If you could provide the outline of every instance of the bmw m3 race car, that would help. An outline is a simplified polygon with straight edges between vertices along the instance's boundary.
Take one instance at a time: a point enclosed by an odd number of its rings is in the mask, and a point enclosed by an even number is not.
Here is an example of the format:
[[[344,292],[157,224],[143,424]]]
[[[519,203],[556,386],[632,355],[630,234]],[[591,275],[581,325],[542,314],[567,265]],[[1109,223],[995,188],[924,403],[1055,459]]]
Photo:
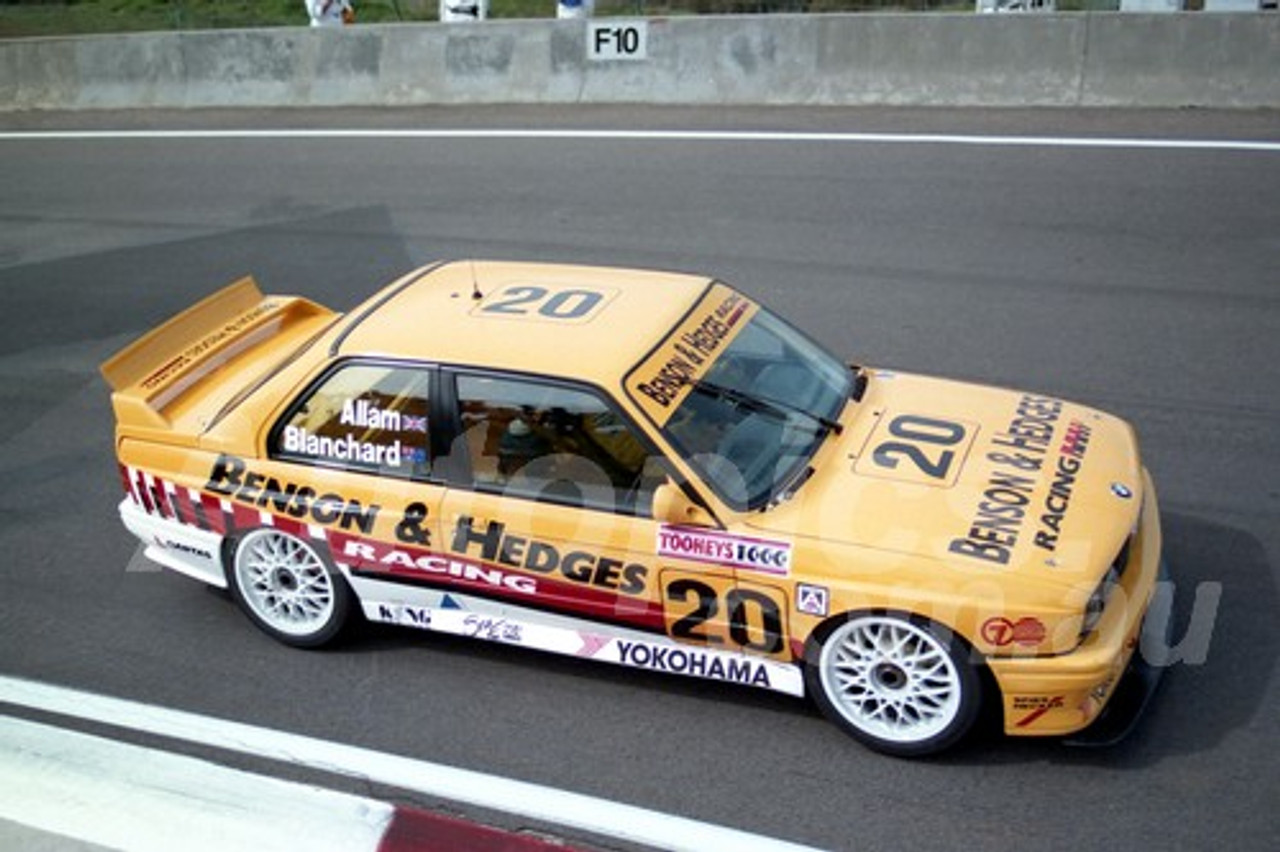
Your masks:
[[[713,278],[647,271],[488,262],[453,262],[414,270],[343,315],[300,297],[264,296],[250,278],[237,282],[157,327],[103,364],[116,416],[116,447],[125,494],[119,513],[154,562],[230,592],[256,626],[283,642],[308,648],[329,643],[354,616],[634,667],[811,696],[834,723],[877,750],[907,757],[939,751],[962,739],[988,701],[1010,735],[1092,735],[1105,709],[1142,704],[1116,698],[1124,681],[1145,697],[1153,682],[1136,651],[1162,563],[1157,498],[1129,426],[1113,416],[1052,397],[845,364],[748,296]]]

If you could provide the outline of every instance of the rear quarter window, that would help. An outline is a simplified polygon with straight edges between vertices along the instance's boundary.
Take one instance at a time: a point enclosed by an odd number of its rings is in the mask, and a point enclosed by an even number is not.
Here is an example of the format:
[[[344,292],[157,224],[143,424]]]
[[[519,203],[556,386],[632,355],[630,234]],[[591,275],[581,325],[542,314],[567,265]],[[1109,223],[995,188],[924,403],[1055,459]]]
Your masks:
[[[339,368],[304,393],[272,431],[268,449],[273,458],[404,477],[423,478],[431,473],[429,412],[431,372],[424,368],[377,364],[355,364]]]

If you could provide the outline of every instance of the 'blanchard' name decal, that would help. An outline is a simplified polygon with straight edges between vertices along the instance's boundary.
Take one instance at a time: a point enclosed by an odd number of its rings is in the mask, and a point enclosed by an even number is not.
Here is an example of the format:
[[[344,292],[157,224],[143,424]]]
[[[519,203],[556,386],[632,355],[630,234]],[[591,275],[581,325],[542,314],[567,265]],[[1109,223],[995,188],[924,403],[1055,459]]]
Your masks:
[[[425,441],[417,437],[412,441],[393,440],[382,442],[361,440],[351,431],[342,436],[318,435],[302,426],[290,424],[285,427],[281,436],[281,449],[287,452],[380,466],[398,467],[405,463],[420,463],[426,461]],[[427,430],[427,416],[414,416],[389,409],[380,408],[367,400],[344,400],[339,417],[340,425],[359,428],[365,435],[370,429],[388,433],[416,432],[425,434]]]
[[[702,530],[663,525],[657,532],[657,549],[659,555],[742,568],[782,576],[789,575],[792,550],[790,543],[721,534]]]
[[[420,462],[426,459],[425,449],[412,447],[396,439],[387,444],[382,444],[358,440],[351,432],[341,437],[319,436],[301,426],[287,425],[282,432],[281,450],[287,452],[380,466],[398,467],[407,462]]]

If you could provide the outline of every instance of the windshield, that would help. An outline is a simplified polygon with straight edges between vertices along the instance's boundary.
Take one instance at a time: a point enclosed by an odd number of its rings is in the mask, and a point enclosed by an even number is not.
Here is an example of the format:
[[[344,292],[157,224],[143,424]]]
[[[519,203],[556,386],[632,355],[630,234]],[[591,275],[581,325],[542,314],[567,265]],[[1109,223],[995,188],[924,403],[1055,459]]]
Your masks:
[[[649,398],[645,407],[653,413],[660,406],[656,419],[669,440],[696,469],[721,500],[737,511],[763,508],[804,471],[811,456],[835,424],[851,391],[851,372],[845,365],[779,318],[719,284],[692,313],[695,323],[700,314],[716,321],[695,326],[702,333],[703,346],[681,326],[658,351],[672,353],[656,372],[642,365],[638,372],[653,378],[634,387]],[[710,353],[705,343],[714,337]]]

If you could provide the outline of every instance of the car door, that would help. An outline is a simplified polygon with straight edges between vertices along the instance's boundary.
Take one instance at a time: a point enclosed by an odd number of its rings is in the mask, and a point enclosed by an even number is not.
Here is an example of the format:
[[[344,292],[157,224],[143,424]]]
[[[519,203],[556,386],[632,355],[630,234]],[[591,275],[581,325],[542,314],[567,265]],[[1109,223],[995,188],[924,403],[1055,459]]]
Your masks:
[[[659,554],[661,524],[652,517],[653,492],[668,479],[669,468],[627,417],[599,390],[570,383],[514,374],[460,370],[443,376],[455,399],[456,434],[450,450],[454,481],[443,499],[442,537],[450,554],[537,578],[536,606],[549,611],[665,634],[684,642],[715,647],[723,646],[729,631],[722,599],[734,588],[733,570],[679,556]]]

